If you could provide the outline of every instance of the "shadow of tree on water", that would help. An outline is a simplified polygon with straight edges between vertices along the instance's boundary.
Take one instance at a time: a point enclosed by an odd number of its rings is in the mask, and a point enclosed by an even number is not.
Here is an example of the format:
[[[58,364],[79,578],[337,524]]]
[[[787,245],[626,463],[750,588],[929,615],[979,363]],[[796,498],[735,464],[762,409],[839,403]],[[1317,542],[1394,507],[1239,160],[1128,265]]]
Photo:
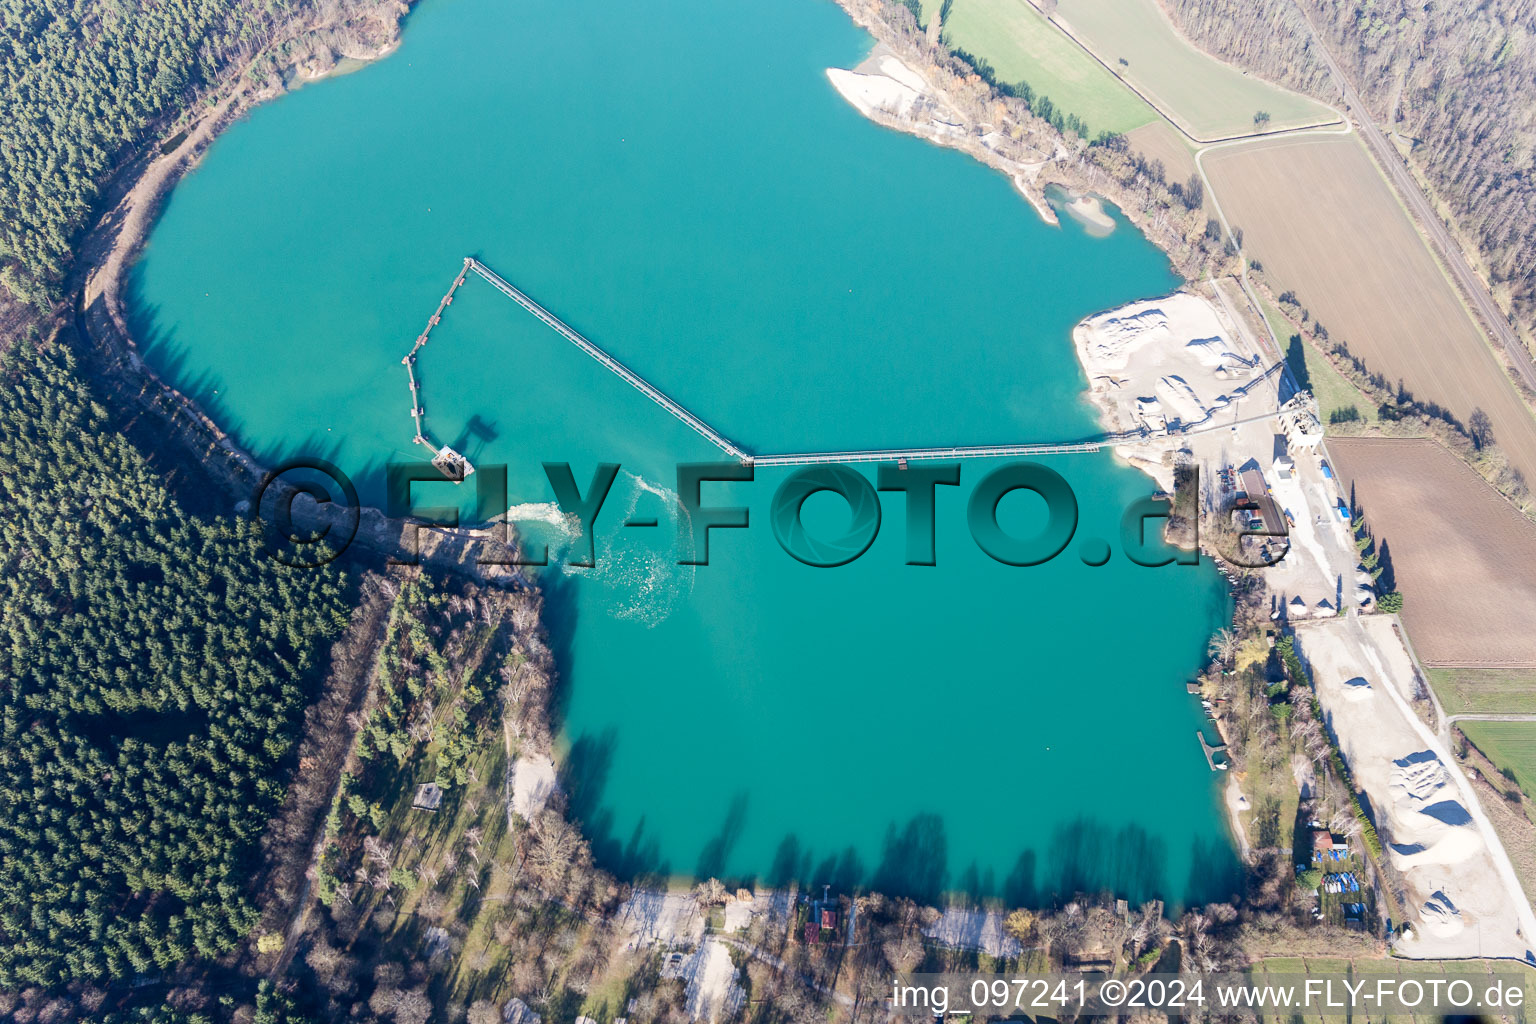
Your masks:
[[[934,905],[996,901],[1009,907],[1054,907],[1079,896],[1114,896],[1135,904],[1159,898],[1176,911],[1185,906],[1232,898],[1242,887],[1243,875],[1233,851],[1218,839],[1195,839],[1191,846],[1189,874],[1182,888],[1171,878],[1166,841],[1135,824],[1117,828],[1084,816],[1055,829],[1040,847],[1021,851],[1007,874],[999,878],[997,869],[974,862],[952,877],[946,826],[941,816],[925,812],[887,826],[879,861],[872,869],[852,845],[820,856],[793,832],[780,839],[768,868],[757,875],[732,875],[733,854],[746,827],[749,796],[740,792],[731,802],[715,835],[703,846],[692,876],[720,878],[730,884],[760,883],[778,889],[797,882],[803,889],[829,885],[841,893],[872,891]],[[625,841],[613,836],[614,815],[601,806],[601,794],[611,769],[614,738],[612,734],[581,738],[572,746],[568,770],[572,813],[582,821],[600,865],[624,879],[639,882],[663,880],[671,873],[656,836],[648,834],[643,817]]]
[[[748,797],[746,791],[739,791],[733,798],[720,828],[715,837],[706,843],[699,857],[694,874],[698,878],[720,877],[725,874],[732,852],[740,838],[745,822]]]
[[[924,902],[937,903],[944,892],[948,871],[947,867],[948,847],[944,822],[938,814],[924,813],[915,816],[899,829],[895,824],[889,825],[884,842],[882,859],[873,876],[872,883],[874,889],[888,895],[909,897]]]

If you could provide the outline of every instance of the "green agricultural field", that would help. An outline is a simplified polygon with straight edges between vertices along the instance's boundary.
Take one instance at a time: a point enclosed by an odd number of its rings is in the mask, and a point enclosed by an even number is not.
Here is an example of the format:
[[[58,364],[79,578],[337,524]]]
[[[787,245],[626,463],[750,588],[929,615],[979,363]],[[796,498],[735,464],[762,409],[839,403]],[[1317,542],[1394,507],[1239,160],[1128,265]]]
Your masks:
[[[990,63],[999,81],[1011,84],[1026,82],[1037,95],[1047,96],[1058,109],[1083,119],[1092,137],[1103,131],[1124,133],[1156,119],[1156,113],[1024,0],[955,0],[943,33],[950,47],[963,50]]]
[[[1457,961],[1349,958],[1351,959],[1310,957],[1267,958],[1247,969],[1256,984],[1274,984],[1279,978],[1314,973],[1346,973],[1355,981],[1374,985],[1375,979],[1385,976],[1406,979],[1465,978],[1477,984],[1479,979],[1496,975],[1504,978],[1524,980],[1526,1004],[1501,1018],[1510,1021],[1530,1020],[1528,1007],[1536,996],[1536,971],[1516,961],[1474,959]],[[1444,1018],[1434,1013],[1402,1014],[1357,1015],[1355,1019],[1379,1021],[1389,1024],[1441,1024]],[[1343,1014],[1322,1015],[1315,1010],[1308,1015],[1267,1013],[1260,1017],[1267,1024],[1293,1024],[1297,1021],[1335,1023],[1348,1020]]]
[[[1268,130],[1338,121],[1336,113],[1316,101],[1244,73],[1203,53],[1179,35],[1154,0],[1060,0],[1055,17],[1105,63],[1196,138],[1207,141],[1254,132],[1257,111],[1269,113]]]
[[[1456,723],[1471,742],[1491,761],[1502,770],[1513,774],[1516,782],[1528,797],[1536,793],[1536,722],[1463,721]]]
[[[1471,713],[1536,713],[1536,670],[1456,668],[1428,668],[1429,680],[1448,715]]]
[[[1301,387],[1312,392],[1318,402],[1320,415],[1325,425],[1330,423],[1334,413],[1353,407],[1360,418],[1354,422],[1363,427],[1377,420],[1376,409],[1365,395],[1344,377],[1314,345],[1299,336],[1285,319],[1265,301],[1263,314],[1284,348],[1287,362]]]

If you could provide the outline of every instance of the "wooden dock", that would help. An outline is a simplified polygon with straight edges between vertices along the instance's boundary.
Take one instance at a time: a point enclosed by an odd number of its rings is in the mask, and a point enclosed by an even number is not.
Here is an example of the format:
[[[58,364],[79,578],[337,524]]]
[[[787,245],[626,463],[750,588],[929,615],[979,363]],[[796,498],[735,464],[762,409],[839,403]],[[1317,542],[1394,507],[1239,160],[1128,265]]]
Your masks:
[[[1197,738],[1211,771],[1225,770],[1230,765],[1218,766],[1215,755],[1226,751],[1227,747],[1225,743],[1213,745],[1205,738],[1203,731],[1197,729]]]
[[[410,414],[416,426],[412,442],[426,446],[433,454],[432,463],[449,478],[458,482],[475,471],[469,460],[448,446],[439,447],[433,444],[426,430],[424,422],[426,411],[420,393],[420,385],[414,373],[414,367],[419,351],[428,344],[432,329],[439,325],[445,311],[452,303],[455,293],[465,281],[470,270],[471,258],[466,258],[462,267],[410,350],[401,361],[407,370],[411,402]]]

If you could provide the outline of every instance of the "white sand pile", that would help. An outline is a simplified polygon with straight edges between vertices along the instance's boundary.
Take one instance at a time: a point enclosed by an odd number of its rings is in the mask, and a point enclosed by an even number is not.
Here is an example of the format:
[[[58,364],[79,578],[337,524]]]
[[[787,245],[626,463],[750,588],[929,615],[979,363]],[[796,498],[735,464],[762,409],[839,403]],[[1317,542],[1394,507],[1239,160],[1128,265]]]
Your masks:
[[[845,99],[867,116],[877,111],[902,118],[909,113],[920,95],[919,90],[885,74],[871,75],[838,68],[827,68],[826,74],[833,85]]]
[[[559,788],[554,762],[547,757],[519,755],[514,764],[513,779],[512,810],[526,820],[532,821],[541,813],[550,798]]]
[[[1375,694],[1369,681],[1362,677],[1357,676],[1346,681],[1343,688],[1344,698],[1352,702],[1358,702],[1371,699]]]
[[[1183,422],[1189,424],[1201,422],[1209,417],[1209,410],[1202,402],[1192,387],[1184,377],[1175,374],[1162,376],[1157,383],[1155,390],[1158,398],[1178,413],[1178,418]]]
[[[1219,337],[1211,337],[1192,340],[1185,345],[1186,349],[1198,359],[1201,365],[1214,369],[1247,365],[1247,360],[1229,350],[1226,341]]]
[[[1440,837],[1426,843],[1391,843],[1391,852],[1394,865],[1403,871],[1422,866],[1454,866],[1462,864],[1482,851],[1485,846],[1476,832],[1468,829],[1446,830]]]
[[[1449,771],[1443,763],[1429,751],[1423,751],[1395,760],[1391,778],[1392,792],[1395,800],[1407,799],[1421,801],[1433,798],[1443,791],[1449,780]]]
[[[1389,790],[1393,803],[1394,839],[1391,848],[1394,863],[1402,870],[1415,865],[1458,865],[1483,850],[1483,842],[1476,830],[1471,816],[1458,799],[1447,768],[1432,751],[1423,750],[1395,760]]]
[[[1214,412],[1232,404],[1234,389],[1252,374],[1259,357],[1245,357],[1213,303],[1198,295],[1180,291],[1168,296],[1144,300],[1088,318],[1074,329],[1073,337],[1079,359],[1091,384],[1090,397],[1104,414],[1102,421],[1106,430],[1164,434],[1173,429],[1208,423]],[[1106,378],[1114,380],[1113,388],[1105,385]]]
[[[1441,938],[1451,938],[1463,931],[1465,926],[1459,911],[1444,890],[1436,890],[1422,906],[1419,914],[1421,925],[1429,934]]]
[[[1372,814],[1394,868],[1400,873],[1412,930],[1393,945],[1397,953],[1414,958],[1443,959],[1485,956],[1524,958],[1531,944],[1521,923],[1532,913],[1493,831],[1476,804],[1476,797],[1435,735],[1414,713],[1407,696],[1414,691],[1415,670],[1412,659],[1389,618],[1369,616],[1297,623],[1296,634],[1305,657],[1312,665],[1319,699],[1355,781],[1368,795]]]
[[[1128,366],[1130,354],[1150,344],[1165,344],[1172,339],[1168,316],[1160,307],[1138,308],[1134,306],[1125,308],[1136,311],[1120,315],[1116,313],[1105,314],[1087,321],[1087,355],[1096,369],[1123,369]]]

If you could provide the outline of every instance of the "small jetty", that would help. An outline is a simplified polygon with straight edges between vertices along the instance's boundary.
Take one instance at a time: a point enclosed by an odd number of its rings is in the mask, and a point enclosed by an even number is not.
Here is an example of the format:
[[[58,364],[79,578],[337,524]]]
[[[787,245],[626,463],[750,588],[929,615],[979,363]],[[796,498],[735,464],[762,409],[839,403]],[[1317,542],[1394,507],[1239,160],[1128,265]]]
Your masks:
[[[1209,742],[1201,730],[1197,730],[1197,738],[1211,771],[1225,771],[1231,768],[1225,754],[1228,745],[1224,743],[1214,745]],[[1216,758],[1218,754],[1222,754],[1222,760],[1218,762]]]
[[[455,292],[465,281],[473,261],[466,257],[464,264],[412,347],[401,361],[407,370],[411,401],[411,414],[415,427],[413,443],[424,445],[432,454],[432,464],[450,480],[461,482],[475,471],[469,460],[449,446],[437,446],[431,441],[424,424],[426,410],[421,397],[420,384],[413,370],[418,354],[429,342],[432,329],[440,323],[444,311],[451,305]]]
[[[741,461],[750,461],[750,456],[679,403],[642,378],[628,367],[583,336],[537,302],[474,258],[468,256],[465,260],[465,272],[472,270],[483,279],[567,340],[725,453]]]

